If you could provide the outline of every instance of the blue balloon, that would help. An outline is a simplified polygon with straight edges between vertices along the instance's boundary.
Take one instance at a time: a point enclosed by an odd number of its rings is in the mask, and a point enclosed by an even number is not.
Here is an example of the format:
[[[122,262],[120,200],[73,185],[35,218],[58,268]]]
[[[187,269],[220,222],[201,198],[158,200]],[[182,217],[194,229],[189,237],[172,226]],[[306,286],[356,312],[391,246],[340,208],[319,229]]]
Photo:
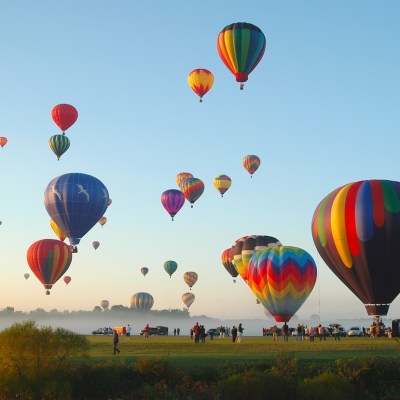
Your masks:
[[[99,220],[104,214],[107,209],[109,201],[109,194],[107,189],[103,183],[95,177],[81,173],[68,173],[55,178],[49,183],[44,193],[44,203],[47,211],[50,216],[69,239],[70,244],[74,246],[79,244],[80,240]]]

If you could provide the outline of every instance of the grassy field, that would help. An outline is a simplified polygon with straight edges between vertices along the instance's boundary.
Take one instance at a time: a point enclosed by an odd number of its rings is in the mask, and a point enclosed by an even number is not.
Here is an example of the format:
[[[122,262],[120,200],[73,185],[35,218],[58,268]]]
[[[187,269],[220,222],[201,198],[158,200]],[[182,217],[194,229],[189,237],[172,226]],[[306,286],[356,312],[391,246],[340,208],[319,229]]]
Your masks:
[[[211,365],[215,367],[222,366],[227,363],[232,364],[239,362],[248,363],[268,360],[285,355],[292,358],[296,358],[299,362],[323,364],[332,362],[338,359],[348,359],[366,357],[390,358],[400,360],[400,339],[389,339],[385,337],[375,339],[354,337],[350,338],[342,338],[340,342],[336,341],[332,338],[328,338],[324,341],[315,340],[313,343],[308,340],[295,342],[295,338],[290,338],[288,342],[279,341],[274,342],[271,337],[244,337],[241,344],[233,343],[229,336],[223,339],[215,338],[211,341],[208,337],[205,343],[196,343],[187,336],[174,337],[152,336],[146,340],[141,336],[132,336],[128,339],[121,335],[119,346],[121,353],[115,357],[112,353],[113,346],[112,341],[112,336],[88,336],[91,345],[90,350],[90,355],[93,361],[118,360],[122,359],[126,362],[133,362],[142,358],[163,358],[176,365],[193,365],[204,366]]]

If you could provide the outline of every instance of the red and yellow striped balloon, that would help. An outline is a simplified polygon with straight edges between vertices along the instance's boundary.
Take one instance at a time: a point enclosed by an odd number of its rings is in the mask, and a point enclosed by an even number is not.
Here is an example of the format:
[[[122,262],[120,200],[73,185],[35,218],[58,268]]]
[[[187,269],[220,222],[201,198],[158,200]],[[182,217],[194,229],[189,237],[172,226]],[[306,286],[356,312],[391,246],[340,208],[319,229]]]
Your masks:
[[[217,175],[213,180],[213,184],[216,190],[218,190],[220,192],[221,196],[221,198],[230,187],[231,185],[231,179],[229,176],[222,174],[221,175]]]
[[[44,239],[34,242],[29,248],[27,252],[27,261],[32,271],[47,290],[46,294],[50,294],[49,291],[52,287],[64,274],[68,269],[72,260],[72,250],[68,245],[61,241],[53,239]]]

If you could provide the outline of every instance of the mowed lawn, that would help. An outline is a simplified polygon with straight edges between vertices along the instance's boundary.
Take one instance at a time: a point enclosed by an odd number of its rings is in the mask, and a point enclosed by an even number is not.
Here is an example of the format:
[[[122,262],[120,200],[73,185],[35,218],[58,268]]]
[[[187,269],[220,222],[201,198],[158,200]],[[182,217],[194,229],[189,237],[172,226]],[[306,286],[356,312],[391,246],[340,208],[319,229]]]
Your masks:
[[[313,342],[306,340],[296,342],[295,338],[289,338],[289,342],[284,342],[281,338],[275,343],[271,337],[244,337],[241,343],[233,343],[231,337],[206,339],[206,343],[196,343],[188,336],[152,336],[147,339],[141,336],[132,336],[128,339],[124,336],[120,336],[119,348],[122,352],[114,357],[113,352],[113,336],[88,336],[91,345],[90,350],[90,355],[93,361],[118,360],[128,362],[134,362],[142,358],[164,359],[174,364],[197,364],[201,366],[212,365],[216,367],[227,363],[267,361],[284,355],[291,358],[296,358],[300,362],[329,363],[339,359],[346,359],[366,357],[382,357],[400,360],[400,340],[396,338],[390,339],[385,337],[373,339],[369,338],[347,337],[337,341],[332,338],[327,338],[324,342],[317,339]]]

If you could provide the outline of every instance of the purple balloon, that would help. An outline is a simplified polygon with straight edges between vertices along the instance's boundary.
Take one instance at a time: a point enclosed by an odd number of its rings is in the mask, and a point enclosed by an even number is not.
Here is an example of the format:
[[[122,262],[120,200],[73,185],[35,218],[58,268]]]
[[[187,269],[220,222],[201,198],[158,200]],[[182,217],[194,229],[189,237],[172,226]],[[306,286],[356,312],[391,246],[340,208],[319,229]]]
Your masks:
[[[182,207],[185,201],[185,197],[181,191],[176,189],[170,189],[165,191],[164,191],[161,196],[161,202],[163,206],[170,215],[172,218],[172,222],[174,219],[174,217]]]

